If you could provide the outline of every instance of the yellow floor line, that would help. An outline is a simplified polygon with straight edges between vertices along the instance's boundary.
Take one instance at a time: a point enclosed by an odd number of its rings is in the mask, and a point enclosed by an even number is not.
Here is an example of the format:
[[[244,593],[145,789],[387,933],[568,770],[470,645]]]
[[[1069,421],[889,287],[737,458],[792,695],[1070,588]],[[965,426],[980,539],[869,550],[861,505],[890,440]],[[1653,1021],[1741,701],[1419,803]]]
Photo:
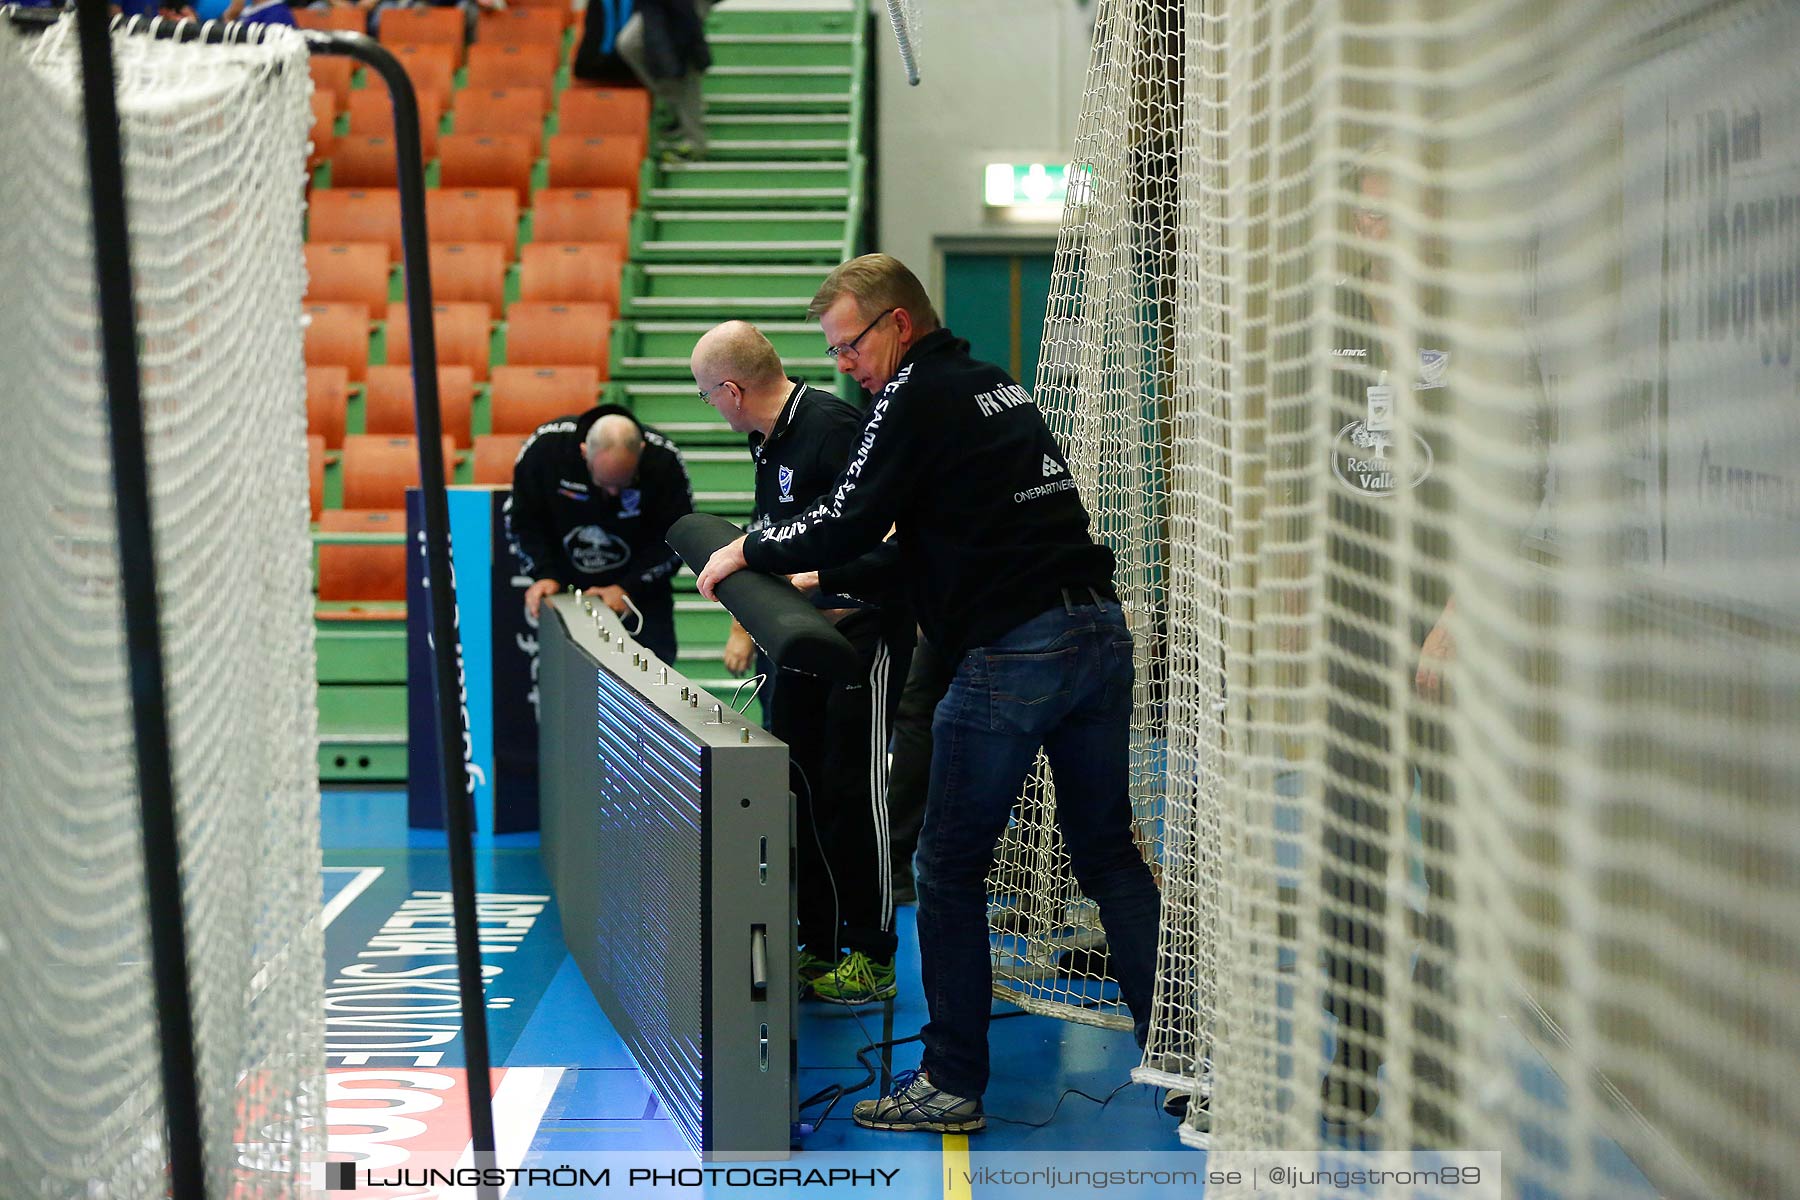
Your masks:
[[[971,1200],[972,1192],[967,1173],[971,1169],[967,1134],[946,1133],[942,1135],[943,1145],[942,1155],[945,1180],[944,1191],[944,1200]]]

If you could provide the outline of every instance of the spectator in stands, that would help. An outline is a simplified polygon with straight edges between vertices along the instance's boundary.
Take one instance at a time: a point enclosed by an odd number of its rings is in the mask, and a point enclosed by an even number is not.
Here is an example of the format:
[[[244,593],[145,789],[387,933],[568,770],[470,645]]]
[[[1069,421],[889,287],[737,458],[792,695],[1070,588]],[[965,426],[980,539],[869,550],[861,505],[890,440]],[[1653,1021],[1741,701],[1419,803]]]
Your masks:
[[[712,60],[704,34],[704,21],[715,0],[637,0],[635,12],[618,33],[616,51],[646,86],[674,113],[675,125],[666,151],[672,158],[689,159],[704,157],[708,146],[701,81]]]
[[[239,21],[245,24],[255,24],[259,23],[281,25],[292,28],[297,25],[291,8],[284,0],[231,0],[224,10],[224,19],[228,21]]]
[[[692,490],[685,464],[675,446],[619,405],[601,405],[581,415],[561,418],[539,426],[520,452],[514,468],[513,491],[506,505],[507,529],[523,565],[534,581],[525,594],[526,613],[535,622],[543,599],[567,587],[579,587],[622,615],[635,608],[642,618],[635,639],[671,664],[677,653],[671,580],[681,561],[665,542],[673,521],[693,510]]]
[[[900,597],[882,595],[878,605],[827,609],[827,615],[861,655],[864,677],[855,685],[835,684],[801,672],[783,671],[774,695],[771,730],[788,745],[799,773],[798,894],[800,988],[827,1002],[857,1006],[895,995],[895,910],[885,808],[888,728],[912,647],[913,619]],[[707,331],[691,354],[691,368],[701,394],[736,432],[747,434],[755,466],[755,529],[780,524],[826,501],[862,433],[862,412],[840,398],[787,377],[777,350],[754,325],[732,320]],[[862,596],[892,573],[888,555],[878,551],[872,560],[854,562],[839,570],[795,576],[797,587],[826,596]]]
[[[415,6],[422,0],[324,0],[324,3],[315,3],[310,7],[338,7],[353,6],[367,13],[367,28],[370,36],[378,36],[381,14],[389,9]],[[503,11],[507,0],[423,0],[426,5],[463,8],[465,16],[467,37],[471,42],[475,39],[479,14],[488,11]]]
[[[973,359],[967,344],[942,327],[917,277],[888,255],[867,255],[834,269],[810,304],[841,368],[877,395],[849,466],[815,509],[721,547],[699,575],[700,593],[713,599],[718,581],[745,566],[778,573],[831,568],[867,554],[897,525],[900,579],[927,636],[957,668],[936,713],[930,790],[917,858],[918,928],[928,1020],[921,1069],[898,1074],[889,1096],[856,1104],[853,1119],[873,1129],[950,1132],[984,1127],[981,1099],[989,1078],[987,1026],[992,996],[985,881],[1017,795],[1040,748],[1048,754],[1057,783],[1057,819],[1079,885],[1099,906],[1117,979],[1141,1046],[1148,1034],[1161,897],[1135,838],[1128,786],[1128,741],[1134,673],[1132,640],[1113,586],[1114,555],[1089,536],[1089,519],[1062,451],[1029,394],[999,368]]]

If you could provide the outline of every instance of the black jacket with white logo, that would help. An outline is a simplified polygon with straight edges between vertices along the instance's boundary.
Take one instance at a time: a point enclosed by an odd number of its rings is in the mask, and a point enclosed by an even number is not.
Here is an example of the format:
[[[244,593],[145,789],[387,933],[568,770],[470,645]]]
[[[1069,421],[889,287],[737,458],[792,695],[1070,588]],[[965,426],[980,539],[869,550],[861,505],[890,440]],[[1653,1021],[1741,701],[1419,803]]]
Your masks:
[[[1093,590],[1112,598],[1113,554],[1088,536],[1089,521],[1062,452],[1029,394],[998,367],[971,358],[967,343],[940,329],[919,340],[867,413],[853,457],[819,504],[799,517],[749,535],[744,551],[754,569],[785,573],[841,566],[877,547],[891,525],[898,525],[900,579],[925,634],[954,661],[1062,601],[1062,589]]]
[[[532,580],[555,579],[566,586],[621,585],[643,609],[647,597],[658,610],[672,606],[670,580],[681,562],[665,542],[668,528],[679,517],[693,511],[692,490],[685,464],[672,442],[640,423],[646,442],[633,483],[614,497],[593,483],[582,449],[590,427],[601,417],[616,414],[635,418],[624,406],[602,405],[582,414],[541,424],[523,447],[515,464],[512,495],[506,506],[507,529]]]
[[[786,522],[818,504],[851,458],[863,420],[863,413],[840,397],[796,382],[768,437],[752,432],[747,440],[755,465],[755,515],[750,528],[757,529]]]
[[[796,382],[768,437],[751,432],[748,442],[755,465],[755,513],[749,528],[755,530],[787,522],[825,501],[857,446],[865,414],[834,394]],[[903,596],[897,587],[897,560],[887,543],[851,563],[821,574],[821,596],[829,608],[832,600],[894,610],[908,630],[912,627]]]

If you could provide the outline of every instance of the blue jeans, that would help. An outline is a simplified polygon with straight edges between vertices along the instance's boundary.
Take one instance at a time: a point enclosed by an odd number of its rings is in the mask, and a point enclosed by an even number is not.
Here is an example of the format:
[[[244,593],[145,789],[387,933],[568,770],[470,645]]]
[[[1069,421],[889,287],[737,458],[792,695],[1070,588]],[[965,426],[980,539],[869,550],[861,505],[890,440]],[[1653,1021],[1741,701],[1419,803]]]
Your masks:
[[[1160,895],[1133,837],[1128,784],[1128,738],[1133,684],[1132,639],[1116,601],[1086,602],[1063,603],[965,655],[933,720],[934,747],[927,805],[916,858],[917,923],[929,1020],[923,1031],[923,1067],[936,1087],[963,1098],[980,1098],[989,1079],[987,1031],[992,995],[985,881],[1020,788],[1041,746],[1055,775],[1057,821],[1079,885],[1098,905],[1109,943],[1112,970],[1134,1019],[1138,1043],[1145,1041],[1154,979]]]

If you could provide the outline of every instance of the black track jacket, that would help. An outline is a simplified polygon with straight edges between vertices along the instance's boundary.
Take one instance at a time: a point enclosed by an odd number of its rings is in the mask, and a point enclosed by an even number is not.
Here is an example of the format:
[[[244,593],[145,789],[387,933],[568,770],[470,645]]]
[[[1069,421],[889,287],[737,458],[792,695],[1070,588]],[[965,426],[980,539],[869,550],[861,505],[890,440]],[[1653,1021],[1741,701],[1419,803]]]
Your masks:
[[[670,524],[693,509],[692,491],[686,467],[674,446],[660,434],[640,424],[646,442],[633,483],[615,498],[594,484],[583,454],[583,443],[592,424],[606,414],[633,416],[627,408],[604,404],[578,416],[563,417],[539,426],[516,459],[512,494],[506,506],[507,533],[518,549],[523,567],[533,580],[555,579],[565,586],[622,585],[641,608],[646,595],[670,603],[670,580],[681,562],[665,541]]]
[[[755,463],[755,516],[751,529],[781,524],[813,508],[827,494],[853,453],[864,415],[851,404],[834,395],[793,380],[793,388],[768,438],[753,432],[747,440]]]
[[[998,367],[971,358],[968,343],[941,328],[919,340],[871,406],[852,459],[819,504],[798,518],[749,534],[744,550],[750,568],[786,573],[841,566],[876,547],[892,524],[898,526],[900,582],[925,633],[953,661],[1062,601],[1062,589],[1092,589],[1112,598],[1113,554],[1088,536],[1089,521],[1062,452],[1029,394]]]

